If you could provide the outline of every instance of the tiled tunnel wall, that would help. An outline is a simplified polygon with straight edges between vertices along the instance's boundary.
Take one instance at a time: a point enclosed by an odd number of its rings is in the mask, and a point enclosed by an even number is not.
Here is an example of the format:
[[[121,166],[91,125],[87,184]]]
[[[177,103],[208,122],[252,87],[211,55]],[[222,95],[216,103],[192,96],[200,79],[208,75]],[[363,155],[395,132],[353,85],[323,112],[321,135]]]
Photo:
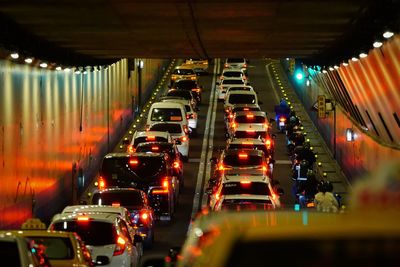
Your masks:
[[[88,179],[95,173],[103,155],[111,150],[133,119],[135,106],[137,102],[138,82],[137,67],[132,72],[127,60],[123,59],[105,68],[79,74],[72,72],[45,70],[24,65],[18,65],[8,61],[0,61],[0,228],[18,227],[21,222],[32,215],[48,218],[67,204],[71,203],[85,186],[89,183]],[[144,100],[169,60],[146,59],[142,71],[142,97]]]

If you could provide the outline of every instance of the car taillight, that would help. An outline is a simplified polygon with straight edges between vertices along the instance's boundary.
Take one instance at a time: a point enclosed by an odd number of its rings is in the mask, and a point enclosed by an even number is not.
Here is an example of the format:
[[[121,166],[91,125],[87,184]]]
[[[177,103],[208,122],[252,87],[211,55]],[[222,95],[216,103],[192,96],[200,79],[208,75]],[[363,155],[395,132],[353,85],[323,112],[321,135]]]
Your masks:
[[[186,119],[189,119],[190,117],[190,115],[188,114],[186,114]]]
[[[267,166],[263,165],[265,166],[262,166],[262,170],[265,171],[267,171]]]
[[[118,237],[116,243],[115,249],[113,255],[113,256],[117,256],[123,254],[125,250],[126,246],[126,241],[123,237],[119,236]]]
[[[78,218],[77,216],[77,221],[80,222],[88,222],[89,221],[89,217],[85,216],[79,216]]]
[[[140,217],[143,221],[147,221],[148,217],[149,219],[149,214],[146,212],[142,212],[144,213],[141,213]]]
[[[239,182],[243,185],[247,185],[251,184],[251,181],[247,180],[242,180]]]
[[[229,115],[229,119],[232,119],[233,118],[233,114],[231,112]]]
[[[192,80],[196,80],[198,78],[196,76],[192,76],[191,79]]]
[[[184,142],[188,141],[188,137],[187,136],[183,136],[180,138],[182,142]]]
[[[136,165],[140,162],[136,159],[130,159],[129,162],[130,165]]]
[[[228,68],[229,66],[226,62],[224,65],[225,68]]]
[[[220,195],[221,194],[217,193],[215,195],[216,200],[219,200],[220,199]]]
[[[255,130],[253,130],[247,129],[246,132],[249,133],[255,133]]]
[[[135,151],[135,147],[134,149],[133,145],[129,145],[127,150],[128,150],[129,153],[134,153]]]
[[[146,139],[148,141],[154,141],[156,139],[155,136],[147,136]]]
[[[286,118],[282,117],[280,117],[279,120],[281,122],[285,122],[286,120]]]
[[[239,155],[238,155],[240,159],[247,159],[248,158],[248,154],[244,153],[239,153]]]
[[[112,202],[112,206],[115,207],[120,207],[120,203],[118,202]]]
[[[173,166],[176,170],[177,169],[180,167],[180,163],[178,161],[174,161]]]
[[[245,145],[253,145],[253,142],[245,141],[243,141],[242,144]]]
[[[184,132],[187,134],[189,131],[187,126],[185,124],[183,127]]]
[[[234,129],[238,126],[237,125],[234,121],[232,124],[232,128]]]
[[[169,191],[169,181],[167,177],[163,179],[161,185],[162,185],[162,189],[155,189],[151,191],[154,194],[167,194]]]
[[[277,199],[277,195],[274,193],[270,194],[272,195],[272,199],[275,200]]]
[[[223,171],[225,169],[223,165],[224,164],[220,164],[218,168],[218,170]]]
[[[254,115],[253,114],[249,114],[245,116],[247,117],[245,118],[250,119],[254,119]]]
[[[157,146],[152,146],[151,149],[153,151],[159,151],[159,147]]]
[[[98,185],[97,185],[99,190],[101,190],[105,189],[106,185],[106,184],[105,180],[101,175],[98,180]]]
[[[271,147],[271,140],[269,139],[267,139],[265,145],[266,143],[266,146],[269,150]]]
[[[192,92],[196,92],[198,93],[202,90],[200,88],[195,88],[191,89]]]

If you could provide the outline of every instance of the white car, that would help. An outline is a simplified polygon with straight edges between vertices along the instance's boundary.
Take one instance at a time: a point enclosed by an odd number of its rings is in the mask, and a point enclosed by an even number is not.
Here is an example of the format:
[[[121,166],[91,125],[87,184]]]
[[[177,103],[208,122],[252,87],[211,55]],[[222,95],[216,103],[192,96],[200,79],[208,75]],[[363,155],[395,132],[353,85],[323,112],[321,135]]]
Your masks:
[[[128,147],[127,152],[131,153],[135,152],[135,150],[136,146],[140,143],[147,142],[155,142],[155,141],[172,143],[173,141],[172,137],[171,136],[168,132],[162,131],[136,131],[133,135],[130,145]]]
[[[266,113],[262,111],[238,111],[233,114],[233,117],[231,121],[226,125],[228,134],[232,136],[232,132],[239,126],[237,125],[243,125],[243,124],[248,126],[257,124],[258,125],[264,125],[267,129],[270,127]]]
[[[244,85],[242,86],[229,86],[226,91],[226,95],[227,94],[231,91],[237,91],[241,90],[250,91],[254,91],[254,88],[252,86],[248,85]]]
[[[108,266],[113,267],[122,266],[131,267],[138,266],[139,258],[139,254],[134,244],[134,240],[131,239],[126,221],[118,214],[92,212],[86,213],[58,214],[54,216],[49,227],[52,230],[72,232],[76,232],[82,239],[91,253],[93,258],[96,259],[98,255],[104,255],[108,258],[109,262]]]
[[[232,91],[227,94],[225,98],[224,105],[224,109],[226,112],[230,110],[234,105],[241,104],[260,104],[262,103],[258,101],[258,98],[256,92],[252,91],[240,90],[236,91]]]
[[[250,174],[238,173],[240,174],[234,174],[224,175],[221,181],[213,187],[212,192],[210,190],[210,208],[214,210],[220,210],[223,205],[233,201],[239,202],[239,200],[246,201],[250,201],[250,200],[263,202],[269,205],[273,209],[279,208],[281,205],[279,200],[279,196],[273,189],[270,183],[270,179],[266,175],[256,173]]]
[[[220,76],[220,81],[224,80],[225,79],[242,79],[246,81],[247,83],[248,78],[245,74],[243,70],[242,69],[238,69],[226,68],[225,70],[224,68]]]
[[[188,136],[188,130],[178,123],[166,122],[159,122],[161,123],[152,124],[154,125],[150,126],[150,131],[164,131],[169,133],[175,142],[177,146],[178,151],[182,154],[184,160],[187,161],[189,156],[189,146],[190,140]]]
[[[229,68],[240,69],[246,72],[248,65],[248,60],[244,58],[227,58],[225,61],[224,66],[225,68]]]
[[[192,133],[192,131],[195,135],[197,132],[198,115],[193,105],[192,106],[192,101],[184,99],[184,98],[167,96],[161,98],[161,101],[164,102],[181,103],[185,106],[186,116],[188,122],[189,132]],[[184,91],[187,92],[189,91]]]
[[[232,126],[229,132],[229,137],[232,138],[251,138],[255,139],[260,138],[261,140],[265,140],[270,139],[269,128],[269,127],[264,124],[251,124],[241,123],[236,125]]]
[[[226,96],[226,92],[229,87],[232,86],[244,86],[246,85],[246,81],[244,79],[240,78],[230,78],[228,79],[224,79],[218,83],[218,82],[216,83],[218,91],[218,100],[224,100]]]
[[[151,105],[147,118],[146,126],[147,130],[152,124],[160,122],[173,122],[180,123],[188,128],[188,122],[186,116],[186,110],[184,104],[180,103],[172,102],[156,102]]]

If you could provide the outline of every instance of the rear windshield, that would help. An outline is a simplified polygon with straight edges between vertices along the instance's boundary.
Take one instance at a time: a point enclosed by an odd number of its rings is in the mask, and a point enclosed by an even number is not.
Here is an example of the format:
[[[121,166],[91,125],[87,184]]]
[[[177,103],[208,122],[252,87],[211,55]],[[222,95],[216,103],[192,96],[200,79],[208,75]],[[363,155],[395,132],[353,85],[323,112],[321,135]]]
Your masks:
[[[236,84],[244,84],[244,82],[240,79],[225,79],[227,80],[223,80],[222,83],[223,85]]]
[[[255,97],[254,95],[244,94],[230,94],[229,97],[228,102],[232,104],[255,104],[256,102]]]
[[[224,210],[243,211],[264,210],[268,210],[272,208],[272,203],[270,200],[264,199],[266,200],[252,199],[225,199],[222,204],[221,209]]]
[[[223,76],[228,77],[242,77],[243,75],[243,73],[238,71],[227,71],[223,73]]]
[[[182,133],[182,129],[180,124],[172,123],[158,123],[160,124],[155,124],[150,127],[150,131],[163,131],[168,132],[172,134],[177,133]]]
[[[241,157],[242,153],[236,153],[238,154],[230,155],[226,155],[223,160],[223,164],[226,166],[235,167],[248,167],[262,165],[263,163],[263,159],[261,156],[255,155],[249,155],[245,153],[246,157]]]
[[[74,257],[74,249],[71,242],[70,238],[62,237],[38,237],[34,236],[36,237],[29,237],[26,239],[33,240],[36,244],[43,245],[45,249],[45,253],[48,259],[53,260],[62,260],[73,259]]]
[[[173,73],[173,74],[182,75],[193,75],[195,74],[193,70],[191,69],[175,69]]]
[[[138,158],[121,157],[109,158],[104,158],[101,171],[101,175],[108,180],[115,181],[126,182],[139,180],[143,179],[144,180],[149,177],[157,176],[165,171],[166,164],[163,157],[155,157],[146,156]]]
[[[238,123],[264,123],[266,122],[266,118],[262,116],[248,115],[243,115],[241,116],[236,116],[235,121]]]
[[[150,139],[149,137],[143,136],[144,137],[139,137],[135,138],[134,142],[134,146],[136,146],[141,143],[152,141],[163,142],[168,142],[168,139],[163,137],[158,136],[154,136],[156,137]]]
[[[168,91],[167,96],[173,96],[182,97],[188,100],[192,99],[192,95],[191,95],[190,91],[180,90],[174,90],[169,92]]]
[[[108,192],[96,193],[94,194],[92,200],[92,204],[97,205],[111,205],[114,203],[118,203],[122,206],[127,207],[142,207],[143,205],[143,199],[141,193],[138,191],[106,191]]]
[[[270,195],[270,191],[268,185],[268,184],[260,182],[252,182],[248,184],[243,184],[239,182],[227,182],[229,183],[224,183],[223,186],[221,194],[224,195],[246,194],[259,195]]]
[[[251,88],[249,87],[244,87],[246,86],[240,87],[241,86],[237,87],[236,86],[234,87],[230,87],[229,90],[232,91],[236,91],[240,90],[251,91]]]
[[[227,61],[229,63],[244,63],[244,59],[242,58],[228,58]]]
[[[184,90],[190,90],[194,88],[197,88],[197,83],[195,81],[189,80],[182,80],[175,82],[173,88]]]
[[[10,241],[0,240],[0,255],[1,259],[5,260],[8,266],[22,266],[20,261],[20,257],[18,247],[16,242],[12,241]]]
[[[182,121],[182,115],[181,109],[177,108],[154,108],[152,111],[151,117],[151,121]]]
[[[260,111],[260,108],[258,107],[234,107],[232,111],[233,113],[239,111]]]
[[[115,229],[112,223],[95,221],[60,221],[53,224],[53,230],[75,232],[79,235],[86,245],[97,246],[102,246],[111,244],[115,244],[117,238],[117,234]]]
[[[267,147],[264,145],[258,144],[260,145],[250,144],[230,144],[228,148],[229,149],[247,149],[258,150],[262,151],[267,154]]]
[[[170,155],[173,155],[174,153],[173,145],[169,143],[160,143],[156,144],[152,143],[142,143],[136,148],[136,152],[162,152],[166,153]]]
[[[234,133],[234,137],[237,138],[256,138],[254,139],[260,138],[264,138],[264,140],[267,136],[267,132],[265,131],[237,131]]]

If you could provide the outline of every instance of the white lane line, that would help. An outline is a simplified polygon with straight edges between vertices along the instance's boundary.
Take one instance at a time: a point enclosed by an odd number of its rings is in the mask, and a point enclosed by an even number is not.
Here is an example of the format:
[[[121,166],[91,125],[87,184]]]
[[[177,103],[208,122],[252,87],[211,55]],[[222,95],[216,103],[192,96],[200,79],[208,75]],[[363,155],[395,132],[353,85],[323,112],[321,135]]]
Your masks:
[[[265,66],[268,77],[269,82],[271,86],[272,91],[273,90],[276,100],[277,103],[279,103],[280,99],[276,89],[274,86],[272,78],[270,72],[269,68],[268,67],[273,63],[267,63],[269,64],[265,64],[267,65]]]
[[[214,100],[215,92],[215,87],[217,68],[219,64],[219,59],[216,59],[214,67],[213,78],[211,86],[209,105],[207,113],[207,117],[205,126],[205,130],[203,139],[201,156],[199,165],[199,169],[196,184],[195,192],[194,196],[193,203],[191,218],[195,218],[194,217],[198,211],[199,204],[201,191],[202,184],[203,182],[204,166],[208,150],[207,147],[207,143],[210,131],[210,127],[211,111],[213,106],[212,104]]]
[[[292,163],[292,161],[288,160],[275,160],[275,164],[287,164],[291,165]]]

